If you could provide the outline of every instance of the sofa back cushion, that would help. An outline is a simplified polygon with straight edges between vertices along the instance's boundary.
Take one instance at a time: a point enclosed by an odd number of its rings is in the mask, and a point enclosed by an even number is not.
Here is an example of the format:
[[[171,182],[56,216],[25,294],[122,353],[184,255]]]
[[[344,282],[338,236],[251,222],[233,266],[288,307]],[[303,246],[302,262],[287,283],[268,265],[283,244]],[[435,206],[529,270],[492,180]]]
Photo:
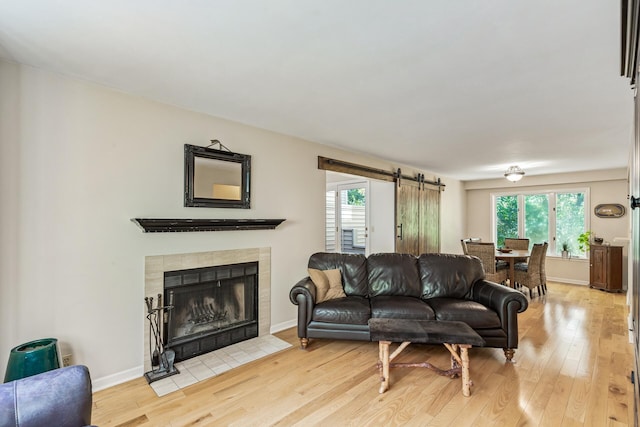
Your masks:
[[[388,253],[371,254],[367,259],[368,280],[369,290],[369,296],[374,297],[384,295],[421,297],[421,285],[417,261],[416,257],[410,254]]]
[[[465,255],[439,254],[423,254],[418,258],[421,286],[421,298],[424,299],[440,297],[461,298],[465,298],[470,297],[473,284],[477,281],[485,278],[482,264],[478,258]]]
[[[367,280],[366,259],[364,255],[356,254],[330,253],[321,252],[311,255],[308,264],[308,268],[320,270],[325,270],[340,269],[344,291],[347,296],[367,296],[368,289],[367,284]]]

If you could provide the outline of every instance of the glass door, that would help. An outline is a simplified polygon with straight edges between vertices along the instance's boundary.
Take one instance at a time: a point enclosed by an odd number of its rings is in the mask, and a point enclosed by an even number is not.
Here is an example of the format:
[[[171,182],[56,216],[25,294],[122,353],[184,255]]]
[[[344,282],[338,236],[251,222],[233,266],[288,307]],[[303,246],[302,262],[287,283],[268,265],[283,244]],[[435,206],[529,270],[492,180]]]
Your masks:
[[[368,182],[356,182],[340,184],[329,184],[326,193],[326,230],[325,249],[329,252],[334,252],[368,254],[368,206],[367,202],[368,190]]]

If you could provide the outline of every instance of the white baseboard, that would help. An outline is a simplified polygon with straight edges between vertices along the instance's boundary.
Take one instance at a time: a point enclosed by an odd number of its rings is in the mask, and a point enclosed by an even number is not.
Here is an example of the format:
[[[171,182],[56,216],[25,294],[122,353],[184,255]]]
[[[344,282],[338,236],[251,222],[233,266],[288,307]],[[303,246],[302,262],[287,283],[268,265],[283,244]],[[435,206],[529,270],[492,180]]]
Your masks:
[[[274,333],[282,331],[289,328],[297,326],[297,319],[293,319],[288,321],[273,325],[271,325],[270,329],[270,333]]]
[[[571,284],[588,286],[589,282],[588,281],[578,280],[564,278],[550,277],[551,276],[547,277],[548,282],[549,281],[564,283]]]
[[[92,391],[96,392],[131,380],[142,377],[144,372],[144,368],[141,364],[139,367],[132,368],[128,370],[97,379],[92,379]]]

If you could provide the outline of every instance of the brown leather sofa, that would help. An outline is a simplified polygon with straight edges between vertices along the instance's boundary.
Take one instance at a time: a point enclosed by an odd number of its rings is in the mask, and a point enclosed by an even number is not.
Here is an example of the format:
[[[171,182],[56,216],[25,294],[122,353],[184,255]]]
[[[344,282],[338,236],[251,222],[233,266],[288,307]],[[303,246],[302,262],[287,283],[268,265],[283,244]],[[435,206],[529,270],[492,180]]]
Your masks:
[[[368,257],[358,254],[316,253],[310,257],[307,267],[320,270],[340,269],[345,296],[316,304],[316,287],[309,277],[302,279],[290,290],[290,301],[298,306],[298,334],[302,348],[306,348],[309,338],[342,339],[370,341],[368,322],[369,318],[402,318],[428,320],[448,320],[463,321],[473,328],[486,342],[486,347],[503,348],[507,360],[511,360],[518,345],[517,314],[524,311],[528,306],[527,298],[521,293],[508,287],[484,280],[484,271],[479,259],[473,256],[445,254],[424,254],[417,257],[407,254],[387,253],[373,254]]]

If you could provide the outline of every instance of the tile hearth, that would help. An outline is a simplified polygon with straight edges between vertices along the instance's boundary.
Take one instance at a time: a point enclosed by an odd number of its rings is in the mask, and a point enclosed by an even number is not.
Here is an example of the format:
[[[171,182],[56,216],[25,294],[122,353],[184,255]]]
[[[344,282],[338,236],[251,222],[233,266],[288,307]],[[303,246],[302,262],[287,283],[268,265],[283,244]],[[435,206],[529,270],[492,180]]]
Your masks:
[[[216,376],[234,368],[291,347],[292,345],[272,335],[264,335],[235,344],[177,363],[176,366],[181,373],[149,384],[159,397],[181,389],[196,383]]]

